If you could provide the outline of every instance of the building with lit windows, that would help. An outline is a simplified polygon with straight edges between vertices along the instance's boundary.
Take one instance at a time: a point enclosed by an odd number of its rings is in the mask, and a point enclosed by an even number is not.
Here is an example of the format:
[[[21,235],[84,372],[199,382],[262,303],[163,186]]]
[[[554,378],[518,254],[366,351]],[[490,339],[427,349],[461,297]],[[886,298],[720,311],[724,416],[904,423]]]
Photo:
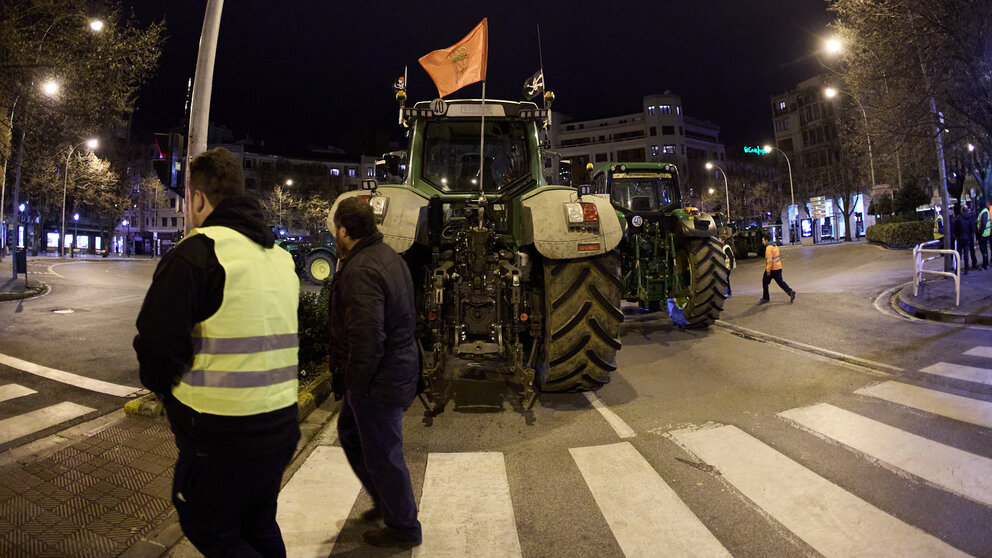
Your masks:
[[[836,240],[845,237],[846,226],[852,226],[852,237],[863,235],[866,228],[875,222],[873,216],[864,214],[870,198],[867,194],[859,196],[855,203],[851,223],[845,224],[834,196],[843,180],[851,180],[840,139],[842,112],[836,109],[840,106],[839,100],[826,98],[824,90],[832,84],[828,75],[819,75],[799,83],[795,88],[771,97],[771,112],[776,145],[791,161],[798,213],[787,208],[783,211],[782,220],[787,223],[798,218],[804,241]],[[810,203],[810,197],[824,196],[825,217],[812,220],[806,209]],[[768,155],[778,157],[781,169],[781,192],[789,193],[787,162],[775,152]]]
[[[578,121],[558,112],[553,115],[553,128],[550,134],[553,149],[572,162],[572,169],[577,182],[582,182],[585,176],[585,165],[590,162],[597,167],[603,163],[629,161],[643,162],[650,161],[674,163],[680,167],[685,194],[690,195],[689,189],[705,175],[704,165],[707,160],[725,161],[725,148],[719,137],[720,127],[708,121],[687,116],[680,96],[666,90],[665,94],[644,96],[640,111],[616,116]]]

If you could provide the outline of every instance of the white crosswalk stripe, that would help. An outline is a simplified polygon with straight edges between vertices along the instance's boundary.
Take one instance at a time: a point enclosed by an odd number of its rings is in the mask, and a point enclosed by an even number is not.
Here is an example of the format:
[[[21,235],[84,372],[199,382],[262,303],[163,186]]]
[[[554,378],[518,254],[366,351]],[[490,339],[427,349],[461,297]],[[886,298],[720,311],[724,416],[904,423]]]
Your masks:
[[[977,346],[962,354],[969,356],[975,356],[988,358],[992,358],[992,347],[986,346]]]
[[[361,489],[361,484],[349,466],[343,450],[338,447],[322,446],[315,449],[279,494],[277,518],[287,547],[287,556],[291,558],[303,558],[317,556],[328,556],[346,520]]]
[[[780,416],[814,433],[830,439],[891,467],[911,474],[955,494],[992,507],[992,459],[977,455],[933,441],[828,404],[819,404],[778,413]]]
[[[961,552],[916,528],[904,523],[835,485],[732,425],[713,428],[669,432],[671,437],[704,462],[717,468],[721,476],[742,494],[820,553],[826,556],[967,556]]]
[[[992,428],[992,403],[908,384],[890,381],[869,387],[860,389],[854,393],[880,399],[961,421],[985,427]]]
[[[97,410],[92,408],[70,402],[63,402],[54,405],[5,419],[0,420],[0,444],[6,443],[87,414]]]
[[[36,391],[26,387],[15,384],[9,384],[0,386],[0,402],[6,401],[36,393]]]
[[[954,364],[943,362],[939,362],[920,370],[922,373],[987,385],[992,385],[992,369],[983,368]]]
[[[634,447],[628,441],[615,444],[570,449],[571,454],[626,557],[677,556],[731,556],[727,551]]]
[[[420,519],[423,531],[423,544],[413,550],[413,557],[518,557],[522,554],[518,538],[503,455],[497,452],[475,452],[471,453],[431,453],[428,458],[420,507]]]

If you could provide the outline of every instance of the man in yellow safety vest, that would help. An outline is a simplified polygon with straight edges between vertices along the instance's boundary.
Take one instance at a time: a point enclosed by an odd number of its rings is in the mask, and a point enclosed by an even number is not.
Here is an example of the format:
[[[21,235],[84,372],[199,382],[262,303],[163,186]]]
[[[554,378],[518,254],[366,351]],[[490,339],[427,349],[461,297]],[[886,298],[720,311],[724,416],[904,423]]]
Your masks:
[[[137,320],[138,335],[133,339],[142,383],[162,400],[179,450],[171,495],[185,536],[206,556],[286,556],[286,550],[276,519],[276,503],[283,473],[301,436],[298,424],[298,358],[297,313],[300,287],[291,254],[274,245],[274,236],[264,222],[257,200],[244,195],[244,179],[238,159],[221,147],[204,152],[190,163],[190,219],[195,228],[159,264]]]
[[[990,222],[990,205],[985,205],[978,216],[978,225],[976,230],[976,234],[982,256],[983,262],[981,269],[987,271],[989,264],[990,232],[992,232],[992,222]]]
[[[765,233],[762,237],[762,243],[765,248],[765,256],[766,264],[762,283],[763,289],[763,296],[759,299],[758,304],[764,304],[769,302],[769,285],[773,279],[781,289],[789,295],[791,304],[795,300],[796,296],[796,292],[788,286],[782,277],[782,268],[780,252],[778,246],[770,242],[769,236]]]

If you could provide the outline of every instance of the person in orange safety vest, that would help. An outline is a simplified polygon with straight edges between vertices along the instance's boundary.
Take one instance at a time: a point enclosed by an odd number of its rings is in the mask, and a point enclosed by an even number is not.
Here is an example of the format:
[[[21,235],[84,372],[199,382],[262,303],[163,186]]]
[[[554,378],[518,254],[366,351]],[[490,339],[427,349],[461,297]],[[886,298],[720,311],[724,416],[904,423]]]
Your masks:
[[[766,235],[762,235],[762,242],[765,252],[765,270],[762,281],[763,291],[763,296],[759,299],[758,304],[764,304],[769,302],[769,285],[773,279],[781,289],[789,295],[791,304],[795,300],[796,292],[788,286],[782,277],[782,269],[781,258],[778,246],[769,242],[770,238]]]

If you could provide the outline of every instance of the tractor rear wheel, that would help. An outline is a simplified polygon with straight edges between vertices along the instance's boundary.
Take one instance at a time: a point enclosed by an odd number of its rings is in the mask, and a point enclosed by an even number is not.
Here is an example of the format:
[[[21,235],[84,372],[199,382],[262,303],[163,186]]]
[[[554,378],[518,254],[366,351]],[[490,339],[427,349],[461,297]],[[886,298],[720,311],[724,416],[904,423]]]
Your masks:
[[[538,378],[540,389],[545,392],[572,392],[594,390],[609,382],[611,373],[616,369],[616,353],[621,347],[619,335],[623,314],[619,305],[624,286],[620,276],[620,258],[614,251],[606,254],[578,260],[561,260],[545,261],[544,267],[546,322],[546,360],[543,372]]]
[[[705,328],[714,323],[722,312],[729,282],[728,271],[725,262],[726,258],[720,241],[714,238],[687,239],[683,254],[679,254],[679,268],[688,282],[688,293],[686,297],[669,299],[669,312],[675,324],[685,328]]]
[[[336,259],[330,254],[323,252],[317,252],[308,256],[306,263],[307,274],[311,283],[317,285],[322,285],[324,281],[333,275],[336,264]]]

